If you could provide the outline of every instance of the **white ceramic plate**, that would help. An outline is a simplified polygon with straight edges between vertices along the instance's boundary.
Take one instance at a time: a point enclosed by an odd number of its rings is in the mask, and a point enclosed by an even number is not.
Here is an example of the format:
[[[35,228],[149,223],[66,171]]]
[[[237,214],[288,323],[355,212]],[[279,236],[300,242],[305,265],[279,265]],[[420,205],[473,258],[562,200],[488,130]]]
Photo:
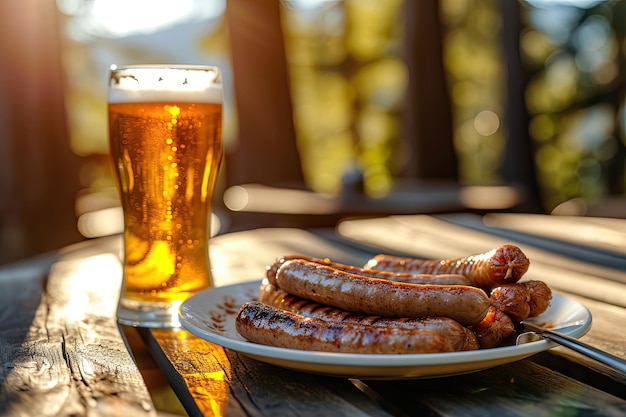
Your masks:
[[[351,354],[316,352],[272,347],[249,342],[239,335],[235,328],[235,320],[238,310],[245,302],[258,299],[260,281],[256,281],[208,289],[193,296],[183,303],[180,309],[181,326],[199,337],[263,362],[295,370],[328,375],[366,379],[395,379],[445,376],[482,370],[522,359],[555,346],[553,342],[542,340],[517,346],[508,346],[474,351],[422,354]],[[575,338],[583,336],[590,329],[592,318],[589,310],[580,303],[554,293],[551,305],[544,314],[533,319],[536,324],[550,327]]]

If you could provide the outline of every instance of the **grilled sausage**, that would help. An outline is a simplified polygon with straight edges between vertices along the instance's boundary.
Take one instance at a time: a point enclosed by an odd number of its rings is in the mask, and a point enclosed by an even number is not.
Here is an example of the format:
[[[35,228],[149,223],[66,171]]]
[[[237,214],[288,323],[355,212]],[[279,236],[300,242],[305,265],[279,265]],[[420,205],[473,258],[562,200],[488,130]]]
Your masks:
[[[552,299],[552,292],[549,286],[544,282],[536,280],[530,280],[519,283],[525,286],[530,291],[530,299],[529,303],[530,309],[529,317],[535,317],[546,311],[550,304]]]
[[[277,286],[288,293],[319,303],[345,310],[367,315],[376,315],[396,317],[423,317],[432,316],[449,317],[464,325],[477,323],[484,318],[490,305],[490,301],[485,292],[477,287],[457,285],[419,285],[366,277],[338,270],[325,265],[301,259],[295,259],[285,262],[276,273]]]
[[[492,348],[502,345],[505,340],[515,331],[515,325],[509,316],[502,311],[494,307],[490,307],[488,312],[484,319],[480,322],[474,325],[469,326],[469,329],[475,333],[482,349]]]
[[[548,285],[541,281],[532,280],[510,284],[505,284],[494,288],[489,295],[493,306],[504,312],[510,317],[513,322],[518,323],[529,317],[535,317],[542,313],[549,307],[552,297],[552,292]]]
[[[489,295],[493,306],[507,314],[513,322],[518,323],[530,316],[530,291],[526,286],[516,283],[512,284],[505,284],[494,288]]]
[[[480,347],[477,339],[474,333],[451,318],[443,317],[411,318],[393,318],[370,315],[362,315],[319,304],[287,293],[270,284],[266,278],[260,286],[259,301],[274,307],[293,312],[306,317],[322,319],[329,322],[358,324],[372,326],[393,327],[409,329],[421,328],[435,330],[447,338],[455,351],[475,350]]]
[[[380,254],[368,261],[364,268],[378,270],[409,273],[444,274],[460,274],[469,279],[470,284],[484,289],[489,292],[493,287],[506,283],[515,283],[525,274],[529,267],[530,261],[518,246],[505,244],[487,252],[462,258],[438,260],[396,257],[391,255]]]
[[[266,266],[266,277],[272,285],[276,285],[276,274],[281,265],[290,260],[297,259],[302,259],[332,267],[339,270],[373,278],[388,279],[386,280],[418,284],[445,285],[470,285],[469,280],[462,275],[456,274],[419,274],[372,270],[350,265],[335,262],[331,262],[328,258],[324,259],[311,257],[302,255],[285,256],[279,259],[271,265]]]
[[[431,353],[448,352],[453,350],[448,340],[438,332],[427,329],[408,329],[329,322],[315,318],[309,318],[258,302],[248,302],[242,306],[236,317],[236,331],[248,341],[276,347],[315,351],[346,353],[391,354]]]

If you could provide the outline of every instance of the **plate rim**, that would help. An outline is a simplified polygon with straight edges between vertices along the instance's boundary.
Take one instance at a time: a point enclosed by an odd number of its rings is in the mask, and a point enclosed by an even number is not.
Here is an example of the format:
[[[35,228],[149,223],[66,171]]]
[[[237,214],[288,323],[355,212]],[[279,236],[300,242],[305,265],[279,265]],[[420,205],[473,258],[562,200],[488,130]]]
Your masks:
[[[212,292],[224,293],[236,287],[260,285],[261,280],[250,280],[206,289],[192,296],[182,303],[179,310],[179,318],[182,327],[196,336],[234,351],[254,357],[259,360],[268,359],[268,363],[277,360],[310,364],[317,364],[353,367],[357,366],[363,369],[385,367],[396,368],[400,367],[439,366],[452,365],[473,362],[478,363],[482,362],[530,356],[558,345],[545,339],[518,345],[458,352],[402,354],[367,354],[353,353],[319,352],[269,346],[255,343],[244,340],[239,340],[217,334],[209,329],[203,329],[195,323],[192,317],[195,304]],[[581,325],[564,334],[579,339],[591,329],[592,315],[588,308],[581,303],[558,293],[553,292],[553,298],[563,302],[574,303],[578,309],[582,309],[586,319]],[[345,375],[342,371],[336,375]]]

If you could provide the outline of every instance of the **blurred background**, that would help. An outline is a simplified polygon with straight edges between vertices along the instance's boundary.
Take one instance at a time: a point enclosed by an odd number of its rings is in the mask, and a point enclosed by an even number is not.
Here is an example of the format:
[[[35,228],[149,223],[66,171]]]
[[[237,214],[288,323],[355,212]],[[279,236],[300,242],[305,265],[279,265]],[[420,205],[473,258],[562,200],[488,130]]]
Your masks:
[[[224,136],[226,158],[215,203],[215,233],[272,225],[332,225],[333,215],[351,214],[346,195],[378,203],[366,215],[438,211],[436,207],[410,203],[417,197],[423,203],[439,190],[450,190],[458,196],[459,187],[487,187],[507,201],[511,189],[517,192],[511,202],[479,208],[551,214],[571,214],[622,217],[626,212],[621,199],[625,185],[626,1],[544,0],[385,0],[25,0],[0,4],[0,264],[75,242],[120,231],[118,204],[108,157],[106,95],[108,69],[111,64],[163,63],[215,64],[223,69],[225,91]],[[274,222],[268,215],[309,196],[317,198],[304,209],[289,209],[289,222]],[[265,209],[253,209],[253,184],[268,185]],[[323,212],[326,223],[307,221],[313,209],[327,202],[333,202]],[[463,200],[457,205],[441,204],[441,210],[476,210]],[[287,190],[290,194],[270,194]]]

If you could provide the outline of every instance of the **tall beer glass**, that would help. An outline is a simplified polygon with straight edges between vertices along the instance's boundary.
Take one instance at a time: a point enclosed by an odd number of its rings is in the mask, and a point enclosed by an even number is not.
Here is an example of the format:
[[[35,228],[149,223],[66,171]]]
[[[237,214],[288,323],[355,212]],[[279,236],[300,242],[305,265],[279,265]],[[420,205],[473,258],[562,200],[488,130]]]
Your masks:
[[[127,325],[145,327],[179,327],[178,307],[189,296],[212,285],[208,248],[212,199],[223,152],[222,139],[222,94],[221,73],[217,67],[201,66],[149,66],[111,67],[108,103],[110,150],[124,215],[123,284],[117,312],[119,322]]]

